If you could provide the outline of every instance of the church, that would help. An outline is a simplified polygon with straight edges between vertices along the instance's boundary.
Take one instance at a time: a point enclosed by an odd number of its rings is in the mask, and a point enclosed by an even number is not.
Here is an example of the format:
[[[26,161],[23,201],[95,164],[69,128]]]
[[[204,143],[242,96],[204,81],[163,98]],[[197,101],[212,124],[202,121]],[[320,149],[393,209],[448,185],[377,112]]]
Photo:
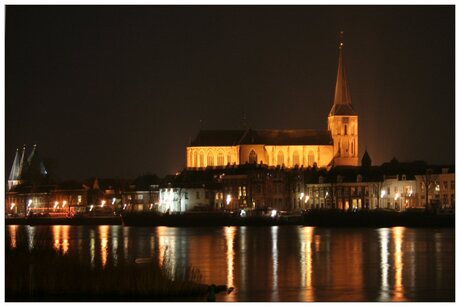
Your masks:
[[[315,166],[329,168],[333,166],[359,166],[358,152],[358,116],[352,105],[350,90],[347,77],[344,55],[344,44],[342,38],[339,44],[339,56],[334,101],[328,116],[328,123],[327,130],[302,129],[294,130],[201,130],[196,137],[186,149],[187,159],[187,169],[197,169],[209,167],[224,167],[228,165],[240,165],[250,163],[256,163],[276,167],[290,168]]]

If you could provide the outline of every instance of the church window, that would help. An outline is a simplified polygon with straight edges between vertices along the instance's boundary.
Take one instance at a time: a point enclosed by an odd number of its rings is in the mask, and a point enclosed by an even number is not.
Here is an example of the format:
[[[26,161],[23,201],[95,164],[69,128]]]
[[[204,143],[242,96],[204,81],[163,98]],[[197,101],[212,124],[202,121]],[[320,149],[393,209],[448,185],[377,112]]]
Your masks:
[[[293,153],[293,157],[292,159],[294,167],[296,165],[300,165],[300,162],[299,155],[298,151],[294,151]]]
[[[308,164],[309,166],[313,166],[313,165],[315,161],[315,159],[313,151],[310,150],[308,154]]]
[[[257,155],[255,151],[253,150],[251,150],[249,154],[249,163],[253,164],[256,163],[257,163]]]
[[[199,155],[199,167],[204,167],[204,153],[201,151]]]
[[[207,156],[207,166],[213,166],[214,164],[214,157],[212,153],[213,152],[209,152]]]
[[[217,165],[220,166],[224,165],[224,156],[222,152],[219,152],[217,156]]]
[[[283,165],[284,163],[284,155],[282,151],[281,150],[278,152],[277,159],[277,165]]]

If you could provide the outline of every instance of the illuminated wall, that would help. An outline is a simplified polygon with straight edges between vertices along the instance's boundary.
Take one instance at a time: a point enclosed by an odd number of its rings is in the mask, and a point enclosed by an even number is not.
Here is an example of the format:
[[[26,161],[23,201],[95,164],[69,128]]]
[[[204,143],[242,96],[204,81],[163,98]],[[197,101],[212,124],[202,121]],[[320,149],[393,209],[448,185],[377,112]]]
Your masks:
[[[207,147],[203,146],[197,147],[187,147],[187,168],[201,168],[211,166],[223,167],[229,163],[231,164],[235,163],[236,165],[256,162],[273,166],[283,166],[288,168],[292,168],[296,166],[312,166],[316,163],[318,167],[327,167],[333,157],[334,149],[332,145],[260,145],[249,144],[251,145],[245,145],[221,147]]]
[[[354,115],[338,116],[328,116],[328,128],[331,133],[334,145],[333,144],[334,149],[333,153],[335,157],[335,165],[355,166],[359,166],[359,158],[358,135],[358,116]]]
[[[234,163],[239,164],[239,146],[201,146],[197,147],[187,147],[187,167],[192,168],[200,168],[211,166],[225,166],[228,164],[232,164]]]
[[[159,192],[159,206],[158,210],[161,212],[185,212],[193,209],[197,207],[201,207],[208,206],[212,205],[214,201],[214,193],[208,189],[202,188],[161,188]]]

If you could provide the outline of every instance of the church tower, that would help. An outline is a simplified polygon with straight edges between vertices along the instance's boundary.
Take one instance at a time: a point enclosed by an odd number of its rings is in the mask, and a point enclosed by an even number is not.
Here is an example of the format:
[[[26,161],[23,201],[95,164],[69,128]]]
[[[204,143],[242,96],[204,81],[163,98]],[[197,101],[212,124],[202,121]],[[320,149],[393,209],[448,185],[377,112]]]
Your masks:
[[[337,76],[335,92],[334,103],[328,117],[328,129],[331,133],[334,145],[334,159],[333,164],[336,166],[359,166],[358,149],[358,116],[352,106],[349,86],[346,71],[344,56],[344,50],[343,31],[340,32],[339,55],[339,59]]]

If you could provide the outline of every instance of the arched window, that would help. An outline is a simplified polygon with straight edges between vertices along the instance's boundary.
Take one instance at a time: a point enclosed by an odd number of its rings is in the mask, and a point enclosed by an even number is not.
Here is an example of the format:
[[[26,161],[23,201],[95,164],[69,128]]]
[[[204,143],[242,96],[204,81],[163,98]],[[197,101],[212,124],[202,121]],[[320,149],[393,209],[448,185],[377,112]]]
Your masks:
[[[214,164],[214,157],[212,153],[213,152],[208,152],[207,159],[207,166],[213,166]]]
[[[313,166],[315,162],[315,159],[313,151],[310,150],[308,154],[308,164],[309,166]]]
[[[198,167],[198,161],[197,156],[198,158],[197,151],[194,151],[193,156],[193,165],[194,167]]]
[[[224,164],[224,154],[221,152],[219,152],[217,156],[217,165],[219,166],[223,166]]]
[[[300,165],[300,160],[298,151],[294,151],[293,154],[293,159],[292,157],[293,165],[293,166]]]
[[[255,151],[253,150],[251,150],[249,154],[249,162],[250,164],[254,164],[257,163],[257,155]]]
[[[347,125],[344,125],[344,135],[347,135]]]
[[[282,151],[281,150],[278,152],[277,159],[277,165],[283,165],[284,163],[284,155]]]
[[[204,167],[204,155],[203,151],[200,151],[199,156],[199,167]]]

